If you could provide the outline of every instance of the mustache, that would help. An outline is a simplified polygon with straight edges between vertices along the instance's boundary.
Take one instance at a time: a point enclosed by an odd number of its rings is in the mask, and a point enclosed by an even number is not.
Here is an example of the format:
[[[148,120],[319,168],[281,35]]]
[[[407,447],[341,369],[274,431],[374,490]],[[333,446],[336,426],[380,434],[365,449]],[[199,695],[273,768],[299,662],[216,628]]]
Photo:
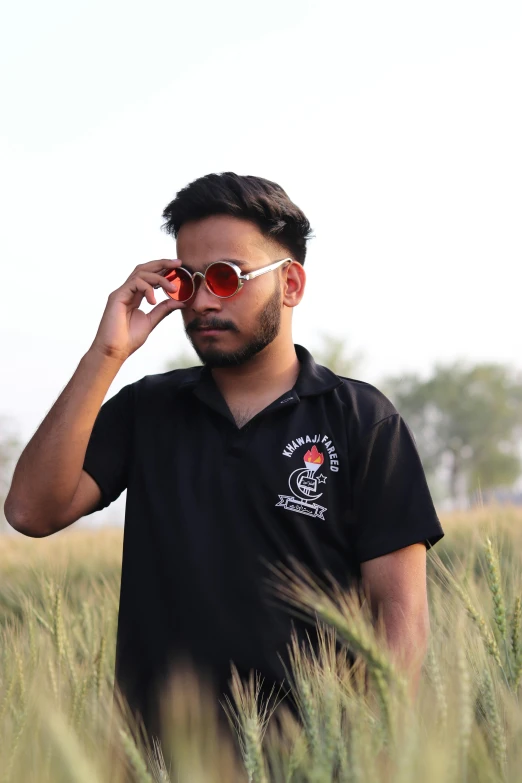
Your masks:
[[[186,331],[189,332],[195,331],[199,329],[227,329],[233,331],[238,331],[237,327],[230,321],[224,321],[214,318],[208,319],[196,318],[186,326]]]

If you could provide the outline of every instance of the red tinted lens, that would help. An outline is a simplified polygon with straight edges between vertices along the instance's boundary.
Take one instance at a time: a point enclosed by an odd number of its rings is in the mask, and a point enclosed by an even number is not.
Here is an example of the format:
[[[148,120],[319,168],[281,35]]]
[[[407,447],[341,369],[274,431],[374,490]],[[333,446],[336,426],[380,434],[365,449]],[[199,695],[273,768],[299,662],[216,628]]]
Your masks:
[[[206,274],[206,281],[209,288],[213,294],[223,297],[228,297],[235,293],[238,287],[238,277],[234,269],[230,266],[224,263],[217,262],[208,267]]]
[[[191,275],[181,268],[177,268],[170,271],[165,277],[170,282],[178,285],[178,291],[166,291],[168,296],[177,301],[186,301],[193,295],[193,285]]]

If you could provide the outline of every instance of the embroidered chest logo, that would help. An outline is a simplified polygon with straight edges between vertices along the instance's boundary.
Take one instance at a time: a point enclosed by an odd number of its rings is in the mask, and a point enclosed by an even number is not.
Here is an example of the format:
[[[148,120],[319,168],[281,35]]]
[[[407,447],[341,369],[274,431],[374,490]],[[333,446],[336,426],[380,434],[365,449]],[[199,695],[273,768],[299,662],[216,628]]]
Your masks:
[[[320,436],[315,435],[311,438],[307,434],[306,438],[298,438],[286,447],[283,452],[284,456],[291,457],[300,447],[310,443],[315,444],[303,454],[304,467],[297,468],[289,475],[288,484],[292,495],[279,495],[279,501],[276,505],[308,516],[324,520],[324,512],[328,509],[316,502],[324,493],[320,486],[326,483],[328,476],[323,471],[325,456],[323,452],[318,449],[315,443],[319,442]],[[339,471],[337,455],[326,435],[323,440],[330,460],[330,470],[335,472]]]

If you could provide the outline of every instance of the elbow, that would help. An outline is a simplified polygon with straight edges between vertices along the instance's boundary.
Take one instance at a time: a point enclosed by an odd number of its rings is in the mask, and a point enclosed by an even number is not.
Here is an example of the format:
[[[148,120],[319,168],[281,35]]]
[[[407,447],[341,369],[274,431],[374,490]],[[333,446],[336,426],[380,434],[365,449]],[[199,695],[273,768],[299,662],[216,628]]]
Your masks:
[[[55,531],[49,524],[34,518],[34,516],[26,514],[16,507],[8,495],[4,504],[4,516],[10,526],[18,532],[28,537],[39,538],[49,536]]]

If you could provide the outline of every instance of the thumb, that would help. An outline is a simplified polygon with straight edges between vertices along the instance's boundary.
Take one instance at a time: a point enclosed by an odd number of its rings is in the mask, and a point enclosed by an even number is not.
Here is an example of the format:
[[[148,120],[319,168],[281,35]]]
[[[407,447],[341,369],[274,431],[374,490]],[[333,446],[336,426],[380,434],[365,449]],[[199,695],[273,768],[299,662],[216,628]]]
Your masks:
[[[182,309],[185,305],[170,298],[161,302],[148,313],[149,323],[150,321],[151,331],[170,313],[175,310]]]

